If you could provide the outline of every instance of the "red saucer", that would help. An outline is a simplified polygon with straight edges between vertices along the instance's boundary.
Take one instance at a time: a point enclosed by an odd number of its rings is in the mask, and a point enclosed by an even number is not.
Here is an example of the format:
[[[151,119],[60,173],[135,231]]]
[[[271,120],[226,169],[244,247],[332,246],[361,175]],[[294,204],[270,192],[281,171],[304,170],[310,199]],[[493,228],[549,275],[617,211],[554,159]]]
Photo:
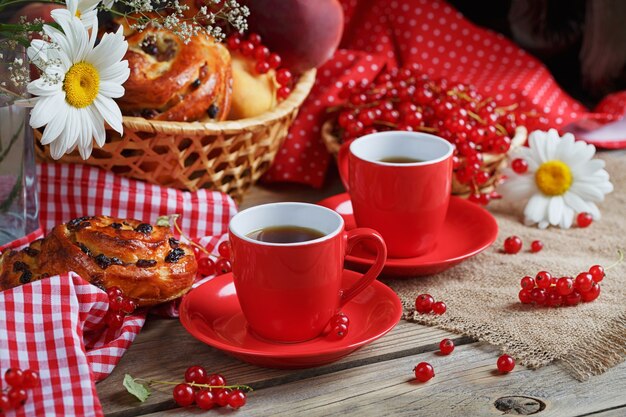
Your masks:
[[[241,310],[231,274],[229,273],[214,278],[192,290],[184,298],[180,307],[180,319],[182,324],[194,337],[243,361],[260,366],[276,368],[302,368],[318,366],[336,361],[363,346],[381,337],[392,329],[400,320],[402,313],[402,305],[395,292],[380,282],[376,281],[346,304],[342,310],[350,319],[350,328],[346,337],[338,341],[331,341],[321,337],[305,342],[291,344],[275,343],[259,339],[249,332],[246,320]],[[349,286],[361,277],[360,273],[344,270],[344,285]]]
[[[388,258],[382,273],[389,275],[410,277],[437,274],[486,249],[495,241],[498,231],[498,227],[494,217],[486,210],[473,203],[461,198],[452,196],[447,215],[438,244],[433,251],[422,256],[411,258]],[[316,203],[336,211],[345,219],[347,231],[356,227],[349,196],[346,192],[328,198]],[[359,271],[366,271],[373,263],[373,255],[362,247],[358,245],[346,258],[346,266]]]

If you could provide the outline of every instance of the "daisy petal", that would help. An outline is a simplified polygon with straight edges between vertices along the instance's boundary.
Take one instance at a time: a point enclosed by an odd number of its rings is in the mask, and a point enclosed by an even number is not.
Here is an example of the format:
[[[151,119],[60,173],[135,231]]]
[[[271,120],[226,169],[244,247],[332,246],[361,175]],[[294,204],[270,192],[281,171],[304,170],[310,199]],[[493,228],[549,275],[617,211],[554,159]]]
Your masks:
[[[118,83],[111,82],[105,81],[101,81],[100,86],[99,84],[100,93],[107,97],[114,98],[118,98],[123,96],[125,89]]]
[[[580,213],[581,212],[585,212],[589,211],[589,204],[581,198],[578,194],[568,191],[563,196],[565,204],[571,208],[576,212]]]
[[[112,99],[99,94],[95,99],[94,104],[107,123],[116,131],[121,134],[123,133],[122,119],[122,115],[118,105]]]
[[[579,182],[574,182],[569,191],[578,194],[582,199],[598,202],[604,200],[604,194],[601,190],[594,186],[578,181]]]
[[[61,92],[54,95],[40,97],[31,113],[30,120],[30,126],[34,128],[39,128],[49,123],[57,114],[65,99],[65,92]]]
[[[560,224],[563,214],[564,208],[564,204],[562,196],[555,196],[550,199],[548,207],[548,219],[551,224],[555,226]]]
[[[564,229],[569,229],[572,225],[575,213],[574,212],[571,208],[565,205],[563,208],[563,212],[559,226]]]
[[[516,200],[525,200],[531,197],[537,190],[535,183],[530,176],[527,175],[512,177],[497,188],[505,199]]]
[[[543,220],[547,217],[547,210],[549,202],[549,198],[545,197],[540,194],[534,194],[529,200],[525,208],[524,213],[525,218],[533,223],[537,223]]]

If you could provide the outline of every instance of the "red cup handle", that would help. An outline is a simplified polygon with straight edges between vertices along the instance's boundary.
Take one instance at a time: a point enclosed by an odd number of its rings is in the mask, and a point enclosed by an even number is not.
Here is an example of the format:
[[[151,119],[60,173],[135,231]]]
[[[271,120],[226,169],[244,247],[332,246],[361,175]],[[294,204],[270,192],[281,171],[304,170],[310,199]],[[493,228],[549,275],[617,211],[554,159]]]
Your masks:
[[[381,272],[384,266],[387,256],[387,249],[384,241],[381,235],[373,229],[365,228],[357,228],[347,232],[347,247],[346,254],[348,254],[357,243],[363,240],[370,240],[373,244],[376,250],[376,258],[374,263],[361,279],[350,288],[342,293],[340,304],[341,307],[370,285],[378,276]]]
[[[350,141],[343,144],[340,148],[337,157],[337,165],[341,180],[346,190],[349,191],[349,161],[350,145],[351,141]]]

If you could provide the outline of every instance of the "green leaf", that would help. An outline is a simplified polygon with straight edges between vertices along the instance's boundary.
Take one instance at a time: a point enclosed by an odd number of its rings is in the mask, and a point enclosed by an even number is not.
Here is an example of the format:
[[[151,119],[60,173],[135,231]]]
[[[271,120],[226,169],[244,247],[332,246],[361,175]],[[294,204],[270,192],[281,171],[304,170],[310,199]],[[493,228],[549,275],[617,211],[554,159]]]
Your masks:
[[[125,374],[123,382],[123,386],[126,388],[129,393],[133,395],[142,402],[143,402],[149,397],[151,393],[147,386],[138,382],[129,374]]]

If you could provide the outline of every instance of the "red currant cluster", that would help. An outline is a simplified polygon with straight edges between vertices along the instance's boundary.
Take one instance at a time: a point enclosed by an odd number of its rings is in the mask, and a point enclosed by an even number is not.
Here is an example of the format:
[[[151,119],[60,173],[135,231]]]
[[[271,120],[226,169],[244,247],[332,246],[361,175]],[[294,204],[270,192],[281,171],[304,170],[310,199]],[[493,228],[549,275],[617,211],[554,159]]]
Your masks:
[[[331,340],[339,340],[344,338],[347,334],[349,330],[349,320],[348,316],[343,313],[338,313],[331,318],[329,324],[330,329],[327,334],[327,338]]]
[[[599,265],[594,265],[588,271],[579,273],[576,278],[570,277],[563,277],[559,278],[553,277],[548,271],[540,271],[534,278],[530,276],[526,276],[522,278],[520,284],[522,288],[519,293],[519,298],[522,303],[527,304],[543,305],[551,307],[557,307],[562,305],[569,306],[573,306],[583,302],[591,302],[598,298],[600,294],[600,282],[605,278],[605,272],[603,267]]]
[[[426,382],[434,377],[435,375],[433,366],[426,362],[420,362],[413,369],[416,379],[421,382]],[[499,357],[496,364],[499,371],[503,373],[509,373],[514,369],[515,365],[514,359],[508,355],[504,354]],[[453,341],[449,339],[443,339],[439,345],[440,353],[447,356],[453,352],[455,346]]]
[[[472,201],[487,205],[491,194],[480,193],[480,188],[486,184],[493,175],[484,164],[483,153],[504,154],[509,150],[516,126],[527,124],[528,114],[513,112],[514,106],[503,107],[491,98],[484,97],[472,86],[444,79],[434,80],[422,71],[419,65],[415,64],[409,67],[382,72],[372,83],[365,80],[359,84],[353,81],[346,84],[338,97],[346,102],[339,107],[338,117],[338,136],[345,142],[370,133],[391,130],[422,131],[434,133],[456,145],[454,168],[456,180],[470,188]]]
[[[423,314],[433,313],[437,315],[441,315],[445,313],[447,309],[446,304],[442,301],[436,301],[431,295],[427,294],[421,294],[416,297],[415,304],[415,308],[418,313]]]
[[[275,53],[271,53],[268,47],[262,45],[261,35],[254,33],[249,34],[247,39],[243,39],[240,34],[236,33],[227,38],[226,44],[230,51],[238,51],[244,56],[254,58],[256,62],[255,69],[258,74],[264,74],[268,72],[272,69],[276,70],[276,81],[280,86],[277,92],[277,97],[281,99],[288,97],[292,90],[293,84],[293,77],[291,72],[285,68],[279,68],[282,61],[281,57]]]
[[[229,406],[232,408],[237,409],[245,405],[247,397],[244,391],[248,392],[252,390],[249,386],[243,385],[236,385],[228,386],[224,377],[219,374],[208,374],[203,367],[195,365],[188,368],[185,373],[185,382],[176,384],[173,390],[173,399],[179,406],[184,407],[190,406],[195,403],[198,407],[204,410],[208,410],[216,406],[221,407]],[[163,383],[170,384],[169,382],[153,381],[156,383]]]
[[[215,274],[224,274],[232,271],[232,266],[230,261],[231,255],[230,245],[228,241],[223,241],[218,246],[218,252],[220,256],[216,257],[210,253],[207,249],[197,244],[193,244],[194,252],[198,265],[198,273],[202,276],[207,276]]]
[[[35,371],[30,369],[22,370],[18,368],[10,368],[5,372],[4,379],[9,387],[4,391],[0,392],[0,417],[3,416],[12,410],[18,409],[24,405],[28,398],[28,390],[37,387],[40,382],[39,374]]]
[[[110,329],[118,329],[122,327],[125,316],[134,312],[137,306],[135,301],[130,298],[125,296],[119,287],[114,286],[107,289],[107,293],[109,300],[109,309],[106,314],[104,320]]]
[[[513,235],[505,239],[503,247],[503,252],[507,254],[516,254],[520,252],[523,246],[522,240],[517,236]],[[531,244],[530,252],[535,253],[539,252],[543,249],[544,245],[542,241],[538,240],[533,240]]]

